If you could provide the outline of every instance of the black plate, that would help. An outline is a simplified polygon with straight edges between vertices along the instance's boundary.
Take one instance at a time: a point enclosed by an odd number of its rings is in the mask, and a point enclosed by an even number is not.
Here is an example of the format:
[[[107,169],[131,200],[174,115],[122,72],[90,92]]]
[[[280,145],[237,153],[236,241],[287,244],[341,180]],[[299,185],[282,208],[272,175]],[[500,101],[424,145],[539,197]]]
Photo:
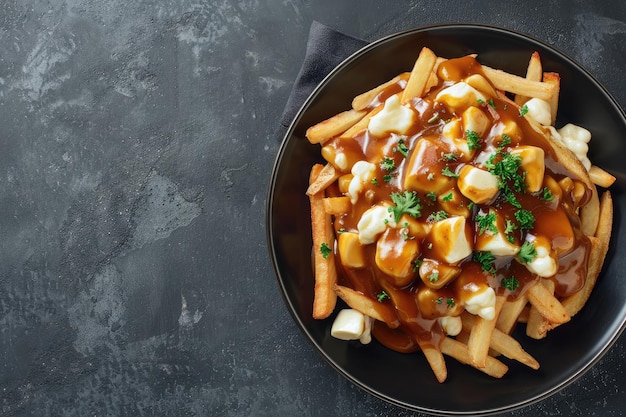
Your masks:
[[[473,25],[444,25],[407,31],[377,41],[354,54],[329,75],[307,100],[288,131],[278,155],[271,179],[267,211],[269,249],[279,284],[292,315],[306,336],[323,357],[345,377],[368,392],[393,403],[414,410],[436,414],[486,414],[509,410],[529,404],[553,394],[587,371],[609,348],[624,328],[626,317],[626,269],[624,265],[626,247],[621,241],[626,234],[625,225],[621,222],[626,208],[624,185],[626,174],[622,159],[626,152],[626,118],[615,101],[593,77],[567,56],[540,42],[520,34],[497,28]],[[422,46],[429,46],[438,56],[455,57],[477,52],[479,61],[487,65],[523,75],[532,51],[540,52],[545,71],[557,71],[561,76],[562,87],[557,128],[569,121],[591,130],[593,136],[589,156],[594,163],[613,173],[618,179],[612,189],[615,205],[615,217],[613,237],[605,266],[588,304],[568,323],[551,332],[545,340],[535,341],[520,333],[514,335],[542,365],[538,372],[506,360],[511,369],[502,380],[494,379],[448,358],[448,381],[438,384],[422,354],[398,354],[375,343],[365,346],[333,339],[329,333],[333,318],[317,322],[311,318],[313,279],[311,271],[311,241],[309,205],[305,192],[311,165],[321,161],[319,145],[310,145],[303,135],[307,127],[348,108],[354,96],[393,77],[403,71],[410,71]]]

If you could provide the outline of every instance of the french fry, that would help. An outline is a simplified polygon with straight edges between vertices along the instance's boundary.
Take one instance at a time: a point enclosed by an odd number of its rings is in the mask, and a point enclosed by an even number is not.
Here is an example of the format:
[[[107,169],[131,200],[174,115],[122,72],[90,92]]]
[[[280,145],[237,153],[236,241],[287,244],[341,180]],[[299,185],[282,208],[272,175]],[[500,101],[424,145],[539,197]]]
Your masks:
[[[449,337],[443,337],[440,347],[442,353],[451,357],[464,364],[471,365],[471,361],[468,347],[462,343]],[[490,356],[488,356],[484,367],[480,368],[475,368],[488,375],[497,378],[502,378],[508,370],[508,367],[500,361]]]
[[[412,70],[401,98],[401,103],[406,104],[411,99],[415,97],[421,97],[424,93],[432,72],[437,62],[437,58],[433,51],[424,47],[420,52]]]
[[[555,91],[554,85],[538,81],[532,81],[525,78],[483,65],[482,68],[484,73],[497,89],[529,97],[534,97],[548,101],[550,101]]]
[[[530,304],[538,310],[541,315],[551,322],[557,324],[562,324],[567,322],[571,319],[569,315],[556,297],[544,286],[537,282],[527,290],[527,296]]]
[[[324,192],[321,190],[316,193],[309,196],[311,211],[311,216],[315,282],[314,291],[313,312],[312,314],[315,319],[323,319],[328,317],[335,308],[337,296],[334,290],[337,280],[337,273],[335,264],[333,251],[334,243],[334,232],[331,221],[331,216],[325,213],[323,204]],[[309,183],[314,183],[321,174],[324,168],[319,164],[317,164],[312,167]],[[330,251],[325,257],[322,251],[323,244]]]
[[[469,339],[467,344],[470,356],[470,361],[472,365],[478,368],[484,368],[486,365],[491,337],[500,311],[506,299],[505,297],[499,296],[496,299],[495,311],[496,309],[495,317],[491,320],[487,320],[479,316],[475,317],[473,326],[471,330]]]
[[[541,60],[539,54],[535,51],[531,56],[528,65],[526,75],[526,80],[537,81],[542,81],[542,73],[543,73]],[[514,101],[518,106],[522,106],[527,100],[528,102],[529,97],[517,94]]]
[[[597,188],[593,185],[591,188],[592,192],[590,201],[586,205],[580,209],[581,229],[584,235],[589,236],[594,236],[596,232],[598,223],[599,221],[600,205]]]
[[[327,163],[320,172],[318,176],[311,182],[306,192],[309,196],[317,194],[321,191],[325,190],[328,186],[337,180],[340,175],[331,163]]]
[[[388,81],[375,87],[374,88],[355,97],[352,102],[352,108],[359,111],[367,109],[375,98],[382,92],[389,87],[397,83],[403,79],[408,79],[409,73],[402,73]]]
[[[339,136],[342,138],[352,138],[357,134],[364,130],[368,127],[370,119],[379,112],[383,109],[384,105],[383,103],[375,108],[365,115],[362,119],[347,130]]]
[[[493,331],[490,342],[490,348],[508,358],[519,362],[528,366],[533,369],[539,369],[539,363],[529,354],[524,350],[518,341],[508,334],[503,332],[496,328]],[[473,328],[476,317],[470,314],[464,314],[462,322],[464,331],[469,332]]]
[[[432,345],[428,343],[423,342],[418,339],[417,342],[419,345],[421,350],[424,354],[426,359],[438,382],[443,383],[447,378],[447,369],[444,357],[441,351]]]
[[[314,125],[308,128],[306,132],[306,136],[310,143],[314,144],[323,142],[344,132],[364,117],[368,113],[365,111],[360,111],[352,109],[340,113]]]
[[[543,81],[549,84],[554,85],[554,93],[550,100],[551,114],[551,125],[555,124],[558,109],[558,105],[560,92],[560,74],[552,72],[547,72],[543,74]]]
[[[512,301],[506,301],[503,306],[497,319],[496,328],[504,333],[509,334],[512,332],[519,319],[520,314],[521,314],[528,302],[527,298],[523,295]]]
[[[532,306],[529,313],[526,330],[526,335],[534,339],[541,339],[546,337],[548,331],[552,327],[550,322],[542,316],[538,309],[534,306]],[[552,294],[554,294],[555,288],[555,284],[553,280],[549,279],[541,279],[540,283],[536,285],[542,285]]]
[[[395,314],[388,306],[377,301],[367,296],[348,287],[339,285],[335,285],[334,290],[339,297],[351,308],[360,312],[365,315],[385,323],[391,328],[397,328],[399,323]]]
[[[591,179],[593,183],[601,187],[606,188],[610,187],[614,183],[616,179],[615,177],[598,166],[593,165],[590,167],[589,174]]]
[[[349,211],[351,206],[350,198],[346,196],[342,196],[340,197],[327,197],[323,199],[324,209],[327,214],[335,215],[345,213]]]
[[[602,196],[600,203],[598,228],[597,226],[596,236],[589,236],[592,247],[590,253],[590,258],[588,262],[588,271],[585,283],[582,289],[576,293],[562,300],[563,307],[570,316],[573,316],[580,311],[587,301],[596,282],[603,265],[609,246],[609,241],[612,230],[613,214],[613,204],[610,192],[605,191]]]

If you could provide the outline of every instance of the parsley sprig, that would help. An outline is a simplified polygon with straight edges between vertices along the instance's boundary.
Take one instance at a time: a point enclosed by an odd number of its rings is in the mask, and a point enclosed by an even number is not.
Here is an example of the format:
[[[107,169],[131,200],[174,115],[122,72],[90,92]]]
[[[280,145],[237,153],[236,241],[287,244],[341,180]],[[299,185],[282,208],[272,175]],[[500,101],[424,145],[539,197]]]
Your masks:
[[[416,192],[412,191],[405,191],[402,193],[395,192],[390,194],[390,197],[395,206],[389,206],[388,211],[393,214],[395,222],[398,223],[401,217],[404,213],[416,218],[421,216],[421,210],[422,206],[419,198]]]

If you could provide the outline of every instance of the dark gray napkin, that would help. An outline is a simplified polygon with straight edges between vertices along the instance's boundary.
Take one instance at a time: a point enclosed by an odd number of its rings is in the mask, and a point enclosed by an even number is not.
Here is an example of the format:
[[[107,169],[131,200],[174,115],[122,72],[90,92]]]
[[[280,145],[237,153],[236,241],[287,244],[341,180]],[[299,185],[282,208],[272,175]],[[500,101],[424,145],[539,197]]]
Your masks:
[[[278,139],[282,140],[287,130],[303,103],[322,80],[339,64],[353,53],[367,44],[367,42],[336,31],[314,20],[310,28],[309,37],[305,57],[299,73],[295,81],[290,95],[280,120],[280,124],[277,134]]]

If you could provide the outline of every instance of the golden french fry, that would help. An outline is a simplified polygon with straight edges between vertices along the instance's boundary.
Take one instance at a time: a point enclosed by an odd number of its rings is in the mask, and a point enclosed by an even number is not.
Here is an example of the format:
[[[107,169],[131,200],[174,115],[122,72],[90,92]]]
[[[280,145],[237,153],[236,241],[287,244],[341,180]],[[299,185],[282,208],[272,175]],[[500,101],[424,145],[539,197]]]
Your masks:
[[[351,138],[355,136],[367,128],[369,124],[370,119],[384,108],[384,104],[380,104],[380,105],[373,109],[368,113],[358,122],[351,127],[339,136],[342,138]]]
[[[415,97],[420,97],[424,94],[433,70],[437,62],[437,57],[432,50],[424,47],[420,52],[412,70],[401,98],[401,103],[406,104],[411,99]]]
[[[484,368],[486,365],[491,337],[500,311],[506,299],[505,297],[499,296],[496,299],[495,311],[496,309],[495,317],[491,320],[487,320],[479,316],[474,318],[474,324],[471,330],[469,339],[467,344],[470,356],[470,360],[472,365],[479,368]]]
[[[511,333],[519,319],[520,314],[521,314],[528,302],[527,298],[523,295],[512,301],[506,301],[503,306],[497,319],[496,328],[507,334]]]
[[[591,198],[587,204],[583,207],[580,210],[579,216],[581,221],[581,230],[585,236],[594,236],[596,232],[599,219],[600,205],[597,188],[593,185],[591,188],[592,193]]]
[[[309,196],[311,211],[312,234],[315,283],[314,289],[313,314],[314,319],[322,319],[328,317],[335,308],[337,296],[334,290],[337,280],[337,274],[333,251],[335,238],[331,220],[331,216],[325,213],[323,201],[325,191],[321,190],[316,193]],[[312,183],[320,176],[324,168],[319,164],[315,164],[312,169],[309,182]]]
[[[350,210],[351,205],[350,198],[346,196],[342,196],[340,197],[326,197],[323,201],[324,205],[324,209],[327,214],[335,215],[339,214],[346,213]]]
[[[615,177],[598,166],[592,165],[589,170],[589,174],[593,183],[601,187],[606,188],[610,187],[614,183],[616,179]]]
[[[397,328],[399,323],[392,309],[385,304],[379,302],[367,296],[348,287],[339,285],[335,285],[334,289],[336,294],[349,306],[353,309],[384,323],[391,328]]]
[[[510,359],[515,360],[528,366],[533,369],[539,369],[539,363],[529,354],[521,346],[513,337],[508,334],[503,332],[496,328],[493,331],[490,342],[490,348]],[[462,320],[464,332],[470,332],[474,325],[476,318],[476,316],[469,314],[464,314]]]
[[[535,306],[532,306],[529,313],[526,330],[526,335],[534,339],[543,339],[551,328],[551,323],[545,318],[541,314]],[[552,294],[554,294],[555,288],[555,284],[553,280],[549,279],[541,279],[539,284],[535,285],[542,285]]]
[[[305,135],[311,144],[322,143],[344,132],[364,117],[368,113],[365,111],[360,111],[352,109],[340,113],[314,125],[308,128]]]
[[[538,81],[528,80],[525,78],[483,65],[482,66],[483,72],[494,85],[497,89],[529,97],[534,97],[549,101],[550,101],[555,91],[554,85]]]
[[[592,247],[589,256],[587,277],[584,285],[582,289],[576,293],[562,300],[562,304],[569,315],[573,316],[580,311],[587,301],[596,282],[603,265],[609,246],[609,241],[612,230],[613,214],[613,204],[610,192],[607,191],[603,193],[600,203],[599,218],[596,236],[589,236]]]
[[[543,73],[541,60],[539,54],[535,51],[531,56],[528,65],[526,75],[526,80],[537,81],[542,81],[542,73]],[[529,97],[518,94],[516,95],[514,100],[517,105],[522,106],[527,100],[528,102]]]
[[[550,102],[551,112],[551,125],[555,124],[558,109],[558,105],[560,92],[560,74],[552,72],[547,72],[543,74],[543,81],[549,84],[554,85],[555,90],[553,95],[549,102]]]
[[[462,343],[449,337],[443,337],[440,348],[442,353],[451,357],[464,364],[471,365],[471,361],[468,347]],[[508,368],[505,364],[490,356],[488,356],[484,367],[480,368],[475,368],[488,375],[497,378],[502,378],[508,370]]]
[[[371,104],[374,99],[382,92],[386,89],[397,83],[403,79],[408,79],[409,73],[403,73],[398,75],[392,79],[374,88],[355,97],[352,102],[352,108],[356,110],[364,110],[368,108]]]
[[[417,342],[419,345],[421,350],[424,354],[426,359],[438,382],[442,383],[446,380],[447,376],[447,369],[446,365],[445,360],[441,351],[429,343],[426,343],[418,339]]]
[[[316,194],[324,190],[337,179],[341,175],[337,171],[332,164],[328,163],[323,168],[313,182],[311,182],[306,192],[306,194],[310,196]]]
[[[571,319],[569,315],[556,297],[544,286],[537,282],[527,290],[527,296],[531,305],[537,309],[542,316],[552,323],[561,324],[568,322]]]

